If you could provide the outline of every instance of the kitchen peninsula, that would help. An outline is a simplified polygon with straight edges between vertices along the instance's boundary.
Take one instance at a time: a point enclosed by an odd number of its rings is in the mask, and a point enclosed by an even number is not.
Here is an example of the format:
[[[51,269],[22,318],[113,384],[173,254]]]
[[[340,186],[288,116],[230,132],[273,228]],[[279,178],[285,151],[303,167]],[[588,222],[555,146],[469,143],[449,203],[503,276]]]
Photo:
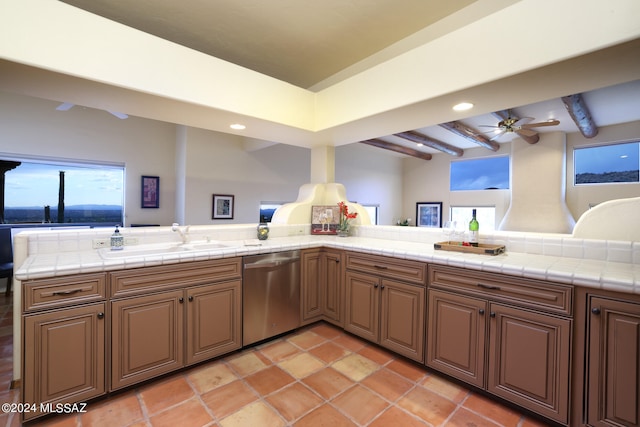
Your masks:
[[[506,254],[491,256],[435,251],[432,244],[443,239],[441,230],[386,226],[357,226],[353,237],[311,236],[308,225],[272,225],[269,239],[258,246],[254,225],[190,227],[190,244],[203,246],[199,249],[166,252],[166,243],[179,244],[180,238],[167,227],[122,230],[126,242],[133,242],[131,256],[112,257],[92,247],[94,240],[108,237],[111,230],[26,232],[16,235],[16,278],[23,282],[14,296],[14,306],[23,308],[15,323],[17,341],[22,336],[21,325],[32,325],[37,316],[87,318],[94,334],[90,340],[102,351],[100,361],[90,364],[103,370],[88,378],[99,379],[89,387],[94,397],[150,378],[123,375],[116,379],[115,372],[123,372],[113,351],[104,351],[118,340],[113,335],[123,330],[115,315],[126,300],[169,297],[189,299],[196,287],[219,293],[227,304],[236,304],[241,281],[240,261],[241,256],[297,249],[303,251],[302,276],[302,318],[305,323],[326,320],[434,370],[449,375],[563,425],[581,425],[583,415],[591,422],[600,418],[626,421],[638,413],[636,392],[640,378],[636,378],[626,406],[604,407],[599,403],[610,382],[620,381],[607,358],[623,345],[625,352],[638,351],[638,343],[631,340],[634,330],[616,329],[623,337],[600,347],[610,328],[640,323],[640,244],[632,242],[575,239],[570,235],[498,232],[481,236],[483,242],[506,245]],[[25,293],[27,287],[41,284],[64,287],[66,278],[76,280],[74,289],[62,288],[56,297],[65,305],[40,305]],[[474,326],[467,329],[468,340],[459,329],[447,330],[453,312],[463,312]],[[25,330],[24,361],[46,365],[29,343],[29,331]],[[518,360],[517,351],[528,340],[540,345],[532,357]],[[213,357],[239,348],[238,337],[226,339],[227,347],[203,357]],[[180,362],[163,364],[157,375],[192,363],[179,355]],[[464,364],[449,355],[459,352],[463,343],[473,363]],[[368,294],[381,312],[362,311]],[[16,344],[15,373],[21,372],[20,344]],[[337,305],[327,306],[328,286],[332,286]],[[22,388],[38,394],[36,385],[28,383],[25,375]],[[440,335],[465,337],[463,341],[434,339]],[[230,334],[237,334],[237,320],[229,318]],[[396,314],[416,308],[408,320]],[[91,398],[73,394],[64,401]],[[633,365],[622,369],[626,381]],[[505,338],[507,329],[511,336],[521,337],[508,342]],[[524,371],[531,371],[538,378],[528,378]],[[372,319],[371,325],[363,325],[362,318]],[[83,291],[75,292],[79,278]],[[542,354],[545,360],[536,362],[535,358]],[[134,272],[150,272],[149,276]]]

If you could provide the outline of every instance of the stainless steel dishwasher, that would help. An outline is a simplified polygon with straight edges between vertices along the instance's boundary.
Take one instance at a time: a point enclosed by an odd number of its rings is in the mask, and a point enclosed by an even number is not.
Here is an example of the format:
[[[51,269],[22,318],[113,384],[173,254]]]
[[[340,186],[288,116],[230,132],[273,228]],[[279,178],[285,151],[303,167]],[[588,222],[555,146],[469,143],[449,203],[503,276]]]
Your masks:
[[[243,346],[248,345],[294,329],[300,326],[300,250],[296,250],[260,255],[243,257]]]

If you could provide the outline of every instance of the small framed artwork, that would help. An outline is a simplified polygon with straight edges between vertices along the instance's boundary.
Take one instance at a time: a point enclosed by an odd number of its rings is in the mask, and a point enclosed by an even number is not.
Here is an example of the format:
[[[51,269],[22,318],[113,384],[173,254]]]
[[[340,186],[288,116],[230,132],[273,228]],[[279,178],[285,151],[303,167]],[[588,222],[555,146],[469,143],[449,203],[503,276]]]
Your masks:
[[[159,208],[159,176],[141,176],[141,208]]]
[[[233,219],[234,215],[234,195],[219,195],[213,194],[212,219]]]
[[[416,208],[416,225],[420,227],[427,227],[442,228],[442,202],[418,202]]]
[[[339,221],[340,210],[338,205],[334,205],[332,206],[312,206],[311,230],[311,234],[318,235],[333,235],[337,234],[337,229]]]

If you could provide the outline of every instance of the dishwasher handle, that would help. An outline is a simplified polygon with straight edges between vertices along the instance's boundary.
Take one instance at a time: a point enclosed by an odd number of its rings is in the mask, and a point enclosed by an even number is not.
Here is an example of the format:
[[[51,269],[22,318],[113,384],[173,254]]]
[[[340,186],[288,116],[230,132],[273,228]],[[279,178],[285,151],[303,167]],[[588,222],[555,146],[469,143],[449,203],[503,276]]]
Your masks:
[[[244,264],[244,269],[263,269],[272,268],[284,265],[295,262],[300,260],[299,256],[294,258],[282,258],[267,262],[259,262]]]

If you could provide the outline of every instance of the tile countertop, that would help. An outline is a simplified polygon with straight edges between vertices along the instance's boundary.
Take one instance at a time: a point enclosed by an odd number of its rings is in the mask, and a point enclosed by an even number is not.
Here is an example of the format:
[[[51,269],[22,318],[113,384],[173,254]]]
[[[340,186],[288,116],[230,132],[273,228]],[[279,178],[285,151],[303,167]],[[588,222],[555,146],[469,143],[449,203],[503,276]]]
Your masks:
[[[438,250],[434,250],[433,242],[419,242],[369,237],[312,236],[304,235],[274,237],[262,242],[255,239],[225,240],[229,248],[209,250],[177,252],[168,254],[125,257],[104,260],[95,249],[36,254],[27,256],[15,273],[16,279],[23,280],[142,267],[257,254],[278,251],[311,248],[322,246],[425,262],[499,273],[627,293],[640,294],[640,265],[633,262],[629,263],[595,259],[578,258],[510,251],[508,246],[506,253],[494,256]]]

